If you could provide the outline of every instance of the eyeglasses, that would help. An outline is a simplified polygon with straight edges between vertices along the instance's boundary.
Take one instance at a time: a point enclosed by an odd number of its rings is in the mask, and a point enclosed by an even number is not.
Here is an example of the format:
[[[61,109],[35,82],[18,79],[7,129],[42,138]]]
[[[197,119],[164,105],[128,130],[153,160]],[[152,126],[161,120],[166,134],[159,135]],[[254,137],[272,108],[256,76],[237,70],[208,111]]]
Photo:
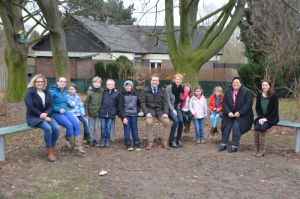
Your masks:
[[[61,83],[66,83],[66,81],[57,81]]]
[[[114,84],[105,84],[108,85],[116,85]]]
[[[35,83],[44,83],[44,81],[35,81]]]

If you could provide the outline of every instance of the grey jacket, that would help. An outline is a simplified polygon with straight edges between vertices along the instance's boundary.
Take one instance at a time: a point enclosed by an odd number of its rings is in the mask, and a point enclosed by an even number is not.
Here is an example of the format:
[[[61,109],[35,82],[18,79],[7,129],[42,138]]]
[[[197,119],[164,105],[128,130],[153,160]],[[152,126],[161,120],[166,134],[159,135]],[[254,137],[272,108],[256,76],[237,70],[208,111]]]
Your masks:
[[[169,109],[172,111],[174,110],[175,96],[172,92],[172,83],[170,86],[169,84],[166,88],[167,97]],[[180,109],[181,101],[181,99],[178,105],[177,109]],[[181,98],[181,92],[180,94],[180,100]]]
[[[156,98],[154,98],[154,94],[152,93],[151,86],[147,86],[147,87],[143,89],[140,97],[140,101],[141,107],[145,115],[146,115],[149,113],[153,116],[155,116],[157,113],[160,118],[163,114],[167,114],[168,115],[169,110],[167,96],[165,91],[159,86],[157,87],[158,89],[157,93]]]
[[[126,90],[123,90],[120,95],[119,104],[119,110],[120,116],[122,119],[126,117],[126,115],[131,116],[138,116],[138,114],[140,110],[140,101],[138,95],[136,91],[127,92]]]

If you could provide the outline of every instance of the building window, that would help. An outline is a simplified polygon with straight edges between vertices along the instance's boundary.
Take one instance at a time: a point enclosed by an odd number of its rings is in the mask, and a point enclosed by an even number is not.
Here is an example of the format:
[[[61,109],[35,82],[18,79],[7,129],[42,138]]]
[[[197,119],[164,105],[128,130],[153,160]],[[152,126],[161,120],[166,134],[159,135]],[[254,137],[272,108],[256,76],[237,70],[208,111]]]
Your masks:
[[[160,73],[160,71],[155,70],[157,69],[161,69],[162,67],[162,60],[150,60],[150,74],[153,73]]]

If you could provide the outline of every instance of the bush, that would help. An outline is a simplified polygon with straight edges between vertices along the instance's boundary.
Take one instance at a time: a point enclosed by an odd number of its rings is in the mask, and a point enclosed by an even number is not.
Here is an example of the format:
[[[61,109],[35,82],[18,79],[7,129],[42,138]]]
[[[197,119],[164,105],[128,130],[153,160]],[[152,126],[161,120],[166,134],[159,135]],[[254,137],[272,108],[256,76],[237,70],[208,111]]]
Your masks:
[[[104,64],[102,61],[99,61],[94,64],[95,74],[94,76],[96,76],[100,77],[104,79],[106,78],[106,74]]]
[[[106,66],[106,78],[109,79],[119,79],[118,76],[118,63],[115,61],[111,62],[109,62]]]
[[[118,64],[118,73],[119,79],[126,79],[130,76],[134,76],[136,71],[135,66],[134,68],[133,62],[129,60],[126,56],[119,56],[116,61]]]

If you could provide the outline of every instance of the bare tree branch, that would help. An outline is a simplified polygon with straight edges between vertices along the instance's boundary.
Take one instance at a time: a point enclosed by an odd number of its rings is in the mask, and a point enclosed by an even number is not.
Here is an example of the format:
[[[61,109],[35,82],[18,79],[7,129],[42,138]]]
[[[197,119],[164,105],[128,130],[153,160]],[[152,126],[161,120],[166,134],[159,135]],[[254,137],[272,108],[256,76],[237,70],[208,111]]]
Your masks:
[[[31,40],[33,41],[28,42],[29,46],[35,43],[40,40],[45,36],[49,35],[49,33],[45,34],[45,33],[49,30],[45,29],[44,30],[40,36],[35,39]]]
[[[144,33],[148,34],[148,35],[157,37],[157,39],[163,42],[167,42],[167,40],[160,37],[159,34],[153,34],[148,32],[144,30],[139,26],[137,27]]]
[[[25,38],[29,38],[28,37],[31,33],[39,24],[37,23],[33,26],[32,26],[30,30],[26,33]],[[39,21],[40,23],[43,19],[43,16]]]
[[[287,3],[285,0],[281,0],[283,3],[291,9],[298,14],[300,14],[299,11],[298,11]]]

